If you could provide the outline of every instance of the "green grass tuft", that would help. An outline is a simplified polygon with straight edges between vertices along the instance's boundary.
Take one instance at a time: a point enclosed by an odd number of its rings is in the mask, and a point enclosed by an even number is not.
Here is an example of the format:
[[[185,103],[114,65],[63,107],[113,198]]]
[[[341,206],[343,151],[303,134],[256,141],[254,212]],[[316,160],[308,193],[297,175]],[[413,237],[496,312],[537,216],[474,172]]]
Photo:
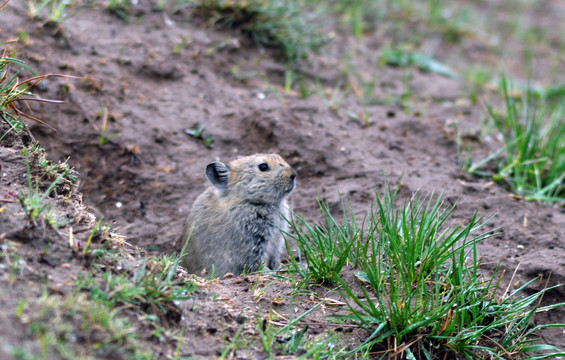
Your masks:
[[[241,29],[243,33],[248,34],[259,47],[268,47],[276,49],[280,58],[283,62],[291,64],[298,60],[307,58],[311,52],[316,50],[328,41],[329,37],[318,31],[321,23],[314,10],[306,7],[303,1],[297,0],[200,0],[194,1],[195,13],[207,19],[210,23],[228,27]]]
[[[544,327],[565,326],[558,324],[531,327],[532,319],[536,312],[565,305],[558,304],[545,308],[540,307],[539,302],[545,290],[526,296],[523,291],[531,282],[508,294],[496,295],[501,285],[502,274],[497,269],[489,280],[479,274],[479,261],[476,248],[477,243],[494,235],[493,231],[480,231],[484,223],[476,213],[467,220],[449,220],[456,205],[446,206],[442,195],[422,197],[417,193],[399,209],[395,207],[396,192],[387,187],[382,198],[377,195],[375,208],[371,208],[363,226],[359,227],[358,222],[350,211],[346,211],[341,225],[336,222],[325,206],[321,206],[326,225],[312,226],[301,218],[294,218],[290,221],[300,251],[309,268],[302,267],[295,260],[288,268],[313,282],[326,281],[336,282],[342,287],[340,291],[349,308],[348,314],[336,315],[336,320],[354,323],[369,334],[363,343],[351,351],[350,355],[376,352],[391,357],[401,355],[407,358],[440,358],[456,354],[469,359],[485,355],[491,358],[524,357],[535,351],[543,350],[545,357],[565,355],[560,349],[549,346],[536,347],[532,345],[534,332]],[[356,280],[352,281],[342,270],[353,263]]]
[[[12,58],[13,54],[9,54],[5,51],[0,58],[0,117],[10,125],[10,129],[0,136],[0,140],[4,139],[7,134],[11,131],[20,131],[25,129],[25,125],[18,116],[17,111],[13,104],[17,99],[26,94],[27,88],[18,86],[18,76],[20,72],[27,68],[25,64],[19,60]],[[11,75],[10,67],[14,65],[18,66],[20,70]]]
[[[126,22],[130,22],[130,16],[132,8],[132,1],[128,0],[107,0],[106,6],[109,11],[114,13],[124,21]]]
[[[27,8],[28,14],[31,19],[37,19],[40,17],[40,13],[45,9],[47,10],[47,22],[58,23],[62,22],[69,16],[68,12],[68,8],[73,6],[75,2],[74,0],[27,0]]]
[[[338,281],[340,273],[349,260],[353,249],[360,248],[353,246],[358,239],[360,230],[355,222],[340,224],[332,217],[326,204],[320,202],[319,205],[325,220],[324,226],[318,225],[312,226],[296,214],[289,224],[293,234],[287,233],[287,237],[295,239],[298,246],[299,257],[306,262],[307,268],[292,258],[289,271],[298,273],[308,282],[319,284],[332,284]],[[287,251],[291,251],[287,241]]]
[[[390,66],[405,67],[413,66],[417,67],[420,71],[434,73],[444,76],[456,79],[459,77],[449,66],[439,62],[430,56],[415,52],[406,51],[397,48],[391,49],[386,48],[381,51],[380,61]]]
[[[17,104],[19,102],[35,101],[45,103],[60,104],[65,103],[64,101],[44,99],[34,96],[31,89],[45,79],[50,78],[78,78],[70,75],[55,74],[37,75],[24,61],[14,58],[14,51],[10,52],[6,50],[0,56],[0,119],[9,124],[9,129],[0,134],[0,142],[11,132],[14,131],[19,132],[26,129],[26,125],[23,123],[22,118],[28,118],[56,132],[54,128],[40,119],[22,111]],[[22,81],[19,78],[25,70],[34,76]],[[15,71],[10,68],[13,66],[17,67]]]
[[[12,353],[15,358],[34,359],[50,359],[54,358],[71,359],[119,358],[147,360],[156,358],[153,352],[148,346],[141,342],[137,327],[116,309],[109,308],[100,303],[93,302],[87,299],[84,294],[69,294],[64,298],[60,296],[49,296],[45,294],[32,306],[25,306],[24,314],[33,309],[28,327],[28,334],[39,341],[38,355],[33,350],[22,348],[15,348]]]
[[[192,282],[186,282],[176,277],[177,271],[180,261],[180,255],[171,255],[156,259],[151,258],[142,262],[134,269],[117,273],[110,270],[100,270],[101,277],[95,277],[89,274],[79,276],[76,284],[79,289],[89,291],[91,298],[111,307],[126,305],[132,305],[136,308],[145,309],[148,313],[156,315],[162,318],[169,312],[177,312],[175,302],[188,299],[197,288],[196,284]]]
[[[35,186],[33,184],[29,161],[29,159],[26,159],[26,163],[28,184],[28,191],[27,195],[22,191],[19,195],[19,200],[26,214],[32,222],[35,222],[41,218],[44,218],[48,224],[55,226],[58,223],[53,219],[49,209],[50,206],[46,199],[56,187],[59,182],[67,175],[66,171],[61,172],[58,176],[48,187],[44,192],[39,192],[39,185],[36,179]]]
[[[507,79],[502,77],[502,88],[505,100],[506,114],[499,116],[492,107],[487,105],[489,115],[502,137],[504,146],[479,162],[470,166],[468,171],[479,175],[490,176],[493,180],[507,184],[512,191],[528,200],[536,200],[550,202],[565,202],[565,101],[554,104],[542,98],[536,98],[535,93],[528,90],[523,93],[522,98],[513,96],[513,92]],[[493,160],[496,164],[496,172],[488,171],[483,168]]]

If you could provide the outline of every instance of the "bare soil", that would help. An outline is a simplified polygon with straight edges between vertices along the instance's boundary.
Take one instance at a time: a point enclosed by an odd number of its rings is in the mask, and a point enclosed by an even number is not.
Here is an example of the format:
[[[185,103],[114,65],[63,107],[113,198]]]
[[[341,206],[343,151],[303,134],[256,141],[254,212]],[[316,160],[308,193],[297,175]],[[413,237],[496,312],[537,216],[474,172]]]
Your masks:
[[[237,32],[207,28],[203,22],[180,13],[169,15],[146,4],[134,8],[139,20],[126,23],[104,9],[80,5],[61,26],[28,19],[23,2],[12,1],[1,13],[1,39],[13,39],[24,30],[29,41],[17,44],[17,57],[26,61],[37,73],[64,73],[88,78],[83,80],[51,79],[43,83],[41,97],[69,101],[67,105],[31,104],[34,114],[57,129],[57,133],[30,121],[31,132],[53,161],[66,160],[80,173],[80,187],[70,195],[52,198],[53,206],[71,220],[75,237],[84,242],[94,221],[82,207],[116,226],[129,243],[154,253],[174,251],[182,229],[182,223],[195,197],[207,187],[202,169],[215,158],[227,161],[239,155],[261,152],[279,152],[298,172],[298,185],[292,197],[294,212],[312,220],[320,217],[316,199],[326,200],[333,211],[340,212],[340,196],[351,201],[354,211],[362,217],[369,208],[375,191],[381,192],[386,179],[391,185],[402,181],[400,199],[407,199],[416,190],[424,194],[445,192],[445,200],[458,205],[453,217],[466,220],[477,210],[484,218],[492,217],[487,227],[500,229],[498,235],[480,244],[479,249],[486,273],[499,264],[509,275],[516,271],[512,287],[539,277],[529,290],[565,283],[565,212],[562,206],[527,202],[487,179],[469,175],[461,169],[462,159],[455,140],[459,129],[464,132],[464,147],[471,146],[473,159],[479,159],[501,144],[477,137],[484,106],[471,103],[462,82],[417,70],[385,67],[378,63],[378,44],[386,41],[376,35],[355,46],[355,40],[340,34],[308,62],[297,64],[314,91],[313,78],[318,77],[318,92],[304,99],[296,90],[284,93],[284,67]],[[0,146],[0,198],[5,209],[0,215],[0,243],[16,243],[24,252],[25,268],[19,276],[33,285],[7,282],[7,266],[3,266],[0,296],[2,305],[0,337],[4,343],[31,343],[23,321],[14,315],[19,298],[40,298],[45,286],[52,292],[64,294],[84,264],[68,246],[68,228],[51,233],[39,224],[30,227],[18,204],[17,194],[28,186],[25,165],[18,141],[6,138]],[[209,293],[180,305],[183,316],[176,325],[186,329],[179,351],[185,356],[213,358],[240,327],[242,317],[256,319],[273,308],[282,315],[309,309],[307,294],[293,305],[286,300],[279,304],[276,299],[289,297],[293,285],[275,281],[260,299],[253,293],[252,284],[268,281],[256,276],[221,280],[206,285]],[[339,62],[345,55],[361,77],[376,79],[371,93],[377,100],[401,95],[407,87],[413,94],[408,109],[390,101],[361,104],[354,91],[345,94],[339,103],[327,104],[343,82],[344,71]],[[541,334],[543,342],[565,348],[564,329],[552,329]],[[309,324],[313,334],[324,334],[324,315],[334,310],[330,308],[314,312]],[[564,308],[538,315],[535,323],[565,323]],[[204,135],[213,136],[213,149],[184,131],[204,125]],[[542,300],[545,305],[564,301],[565,288],[559,287],[546,293]],[[108,123],[104,134],[109,140],[100,146],[103,119],[107,111]],[[469,44],[470,60],[481,50]],[[170,354],[176,347],[168,343],[161,354]],[[239,353],[240,358],[262,357],[256,353]],[[367,123],[354,114],[368,114]],[[448,54],[448,44],[443,44],[440,53]],[[183,40],[187,44],[174,51]],[[47,238],[51,247],[45,252]]]

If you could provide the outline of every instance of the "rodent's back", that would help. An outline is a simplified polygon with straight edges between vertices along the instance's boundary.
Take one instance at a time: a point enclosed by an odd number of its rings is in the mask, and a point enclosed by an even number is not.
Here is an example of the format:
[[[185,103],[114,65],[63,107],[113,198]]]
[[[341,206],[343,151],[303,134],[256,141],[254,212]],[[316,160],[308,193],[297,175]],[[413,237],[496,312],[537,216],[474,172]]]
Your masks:
[[[286,198],[294,188],[296,173],[278,154],[257,154],[234,160],[227,165],[220,162],[209,163],[206,169],[206,176],[213,186],[209,188],[197,198],[187,219],[183,233],[184,241],[190,235],[186,256],[183,260],[183,264],[189,272],[199,273],[205,268],[209,274],[214,264],[214,275],[220,276],[228,272],[239,274],[246,268],[251,271],[256,270],[262,261],[266,262],[267,266],[272,269],[278,268],[283,245],[283,239],[280,230],[285,228],[286,222],[284,217],[288,218],[288,209]]]

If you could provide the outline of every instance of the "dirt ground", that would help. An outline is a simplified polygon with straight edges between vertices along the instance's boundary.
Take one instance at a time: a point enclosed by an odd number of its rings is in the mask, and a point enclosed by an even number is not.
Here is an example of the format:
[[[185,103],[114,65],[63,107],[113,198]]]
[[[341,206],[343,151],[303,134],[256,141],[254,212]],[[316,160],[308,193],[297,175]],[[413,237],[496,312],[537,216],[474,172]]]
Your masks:
[[[33,104],[34,114],[57,129],[57,133],[30,121],[31,131],[52,160],[67,160],[80,174],[80,190],[84,203],[96,216],[113,223],[130,242],[151,252],[171,252],[180,235],[183,221],[195,197],[207,186],[203,171],[206,164],[215,159],[228,161],[240,155],[262,152],[279,152],[298,172],[298,185],[292,197],[294,212],[312,220],[320,217],[316,199],[326,200],[335,212],[340,210],[340,195],[351,200],[354,211],[362,216],[369,207],[375,191],[381,192],[386,179],[392,185],[402,180],[401,199],[407,199],[414,190],[424,194],[444,192],[448,203],[460,202],[453,216],[457,219],[469,218],[477,209],[484,218],[492,217],[486,227],[499,229],[498,235],[480,244],[479,251],[488,272],[498,264],[510,275],[516,270],[515,285],[540,277],[529,289],[565,283],[565,207],[526,202],[490,180],[470,175],[461,169],[462,157],[456,143],[457,130],[464,132],[463,143],[472,148],[472,159],[479,159],[501,144],[477,136],[485,111],[483,104],[472,104],[461,81],[412,69],[391,68],[379,65],[377,47],[385,40],[375,37],[355,46],[355,40],[339,35],[308,63],[300,62],[306,80],[319,75],[318,92],[304,99],[296,90],[284,93],[284,67],[234,31],[209,29],[203,22],[178,14],[168,16],[145,5],[137,7],[141,20],[127,23],[101,8],[81,7],[59,27],[30,20],[22,2],[12,1],[1,13],[1,39],[15,39],[20,31],[28,33],[28,43],[18,45],[18,58],[25,60],[38,73],[63,73],[90,78],[85,80],[51,79],[43,84],[40,97],[70,101],[67,105]],[[259,303],[250,293],[251,280],[227,279],[209,285],[209,290],[230,298],[220,310],[211,305],[192,310],[191,304],[182,305],[187,334],[180,351],[191,356],[213,357],[227,329],[237,330],[241,314],[262,306],[265,311],[276,295],[292,291],[283,284],[272,286]],[[363,105],[353,91],[339,98],[344,72],[337,59],[345,57],[360,76],[375,79],[371,93],[377,100],[401,95],[407,87],[413,94],[407,109],[391,100]],[[3,196],[25,183],[25,167],[11,170],[12,158],[18,156],[2,143]],[[565,335],[562,328],[544,331],[542,341],[565,349]],[[50,277],[67,276],[69,259],[62,256],[50,260]],[[565,323],[565,308],[538,315],[536,323]],[[184,131],[204,125],[204,135],[213,136],[213,149]],[[565,288],[559,286],[542,297],[545,305],[564,301]],[[488,51],[469,46],[467,61],[489,56]],[[108,142],[99,145],[105,113],[109,119],[105,132]],[[24,327],[4,313],[0,318],[13,324],[17,334]],[[443,44],[438,54],[448,54],[448,45]],[[367,124],[354,114],[368,114]],[[175,47],[184,40],[185,44],[176,52]]]

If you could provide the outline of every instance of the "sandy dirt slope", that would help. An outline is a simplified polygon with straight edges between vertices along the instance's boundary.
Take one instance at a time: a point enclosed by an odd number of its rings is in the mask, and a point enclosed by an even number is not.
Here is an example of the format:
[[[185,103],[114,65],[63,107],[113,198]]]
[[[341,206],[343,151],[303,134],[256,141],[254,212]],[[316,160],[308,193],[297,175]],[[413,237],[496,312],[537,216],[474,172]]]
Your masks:
[[[414,94],[414,106],[406,111],[394,103],[361,105],[355,94],[346,95],[336,108],[331,105],[331,93],[341,82],[342,73],[332,59],[344,44],[332,43],[308,65],[300,64],[308,72],[321,75],[320,86],[328,95],[315,94],[303,100],[296,91],[286,95],[282,89],[284,68],[235,33],[207,29],[201,22],[143,9],[140,22],[127,24],[107,12],[82,6],[59,28],[29,20],[22,4],[13,0],[2,13],[2,38],[14,38],[22,29],[30,36],[27,45],[19,46],[18,55],[39,73],[63,73],[92,78],[85,80],[49,80],[41,97],[69,100],[70,105],[33,105],[37,115],[57,129],[57,133],[32,123],[32,133],[53,160],[68,160],[79,171],[84,202],[96,215],[114,223],[131,242],[150,251],[171,251],[182,230],[182,222],[196,196],[207,186],[203,172],[206,163],[215,159],[228,161],[238,155],[270,151],[280,153],[298,172],[298,186],[292,197],[295,212],[310,219],[320,218],[316,199],[326,200],[334,211],[340,210],[339,192],[344,199],[350,199],[355,212],[363,216],[369,207],[375,190],[381,192],[386,178],[392,185],[402,180],[401,199],[408,199],[415,190],[424,194],[444,192],[448,203],[459,202],[454,218],[467,219],[476,211],[489,220],[486,228],[498,228],[500,234],[481,244],[479,250],[488,271],[498,264],[510,274],[518,267],[516,283],[541,276],[531,289],[565,282],[565,210],[561,207],[523,201],[499,185],[463,172],[455,140],[457,127],[472,135],[477,131],[484,107],[467,102],[460,83],[442,76],[379,66],[375,49],[366,48],[362,58],[355,60],[358,73],[375,77],[374,95],[401,94],[407,85]],[[463,140],[472,146],[474,158],[479,158],[498,145],[469,136]],[[212,150],[184,131],[201,125],[214,140]],[[561,329],[544,333],[545,342],[565,347],[565,336]],[[544,295],[544,304],[565,300],[565,288],[558,288]],[[565,322],[564,310],[540,315],[537,321]],[[106,144],[99,145],[103,117],[107,111]],[[368,124],[350,115],[368,113]],[[214,330],[193,329],[197,333],[216,334]],[[173,49],[185,38],[186,44],[177,52]],[[224,293],[234,284],[226,282]]]

